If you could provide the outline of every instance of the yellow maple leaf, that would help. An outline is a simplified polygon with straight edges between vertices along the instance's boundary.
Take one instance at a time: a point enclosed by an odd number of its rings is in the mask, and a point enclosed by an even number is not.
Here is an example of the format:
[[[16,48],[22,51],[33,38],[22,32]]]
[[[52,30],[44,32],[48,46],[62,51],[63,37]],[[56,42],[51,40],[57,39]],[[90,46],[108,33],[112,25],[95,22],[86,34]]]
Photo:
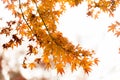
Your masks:
[[[108,32],[110,31],[114,32],[116,27],[116,24],[112,24],[110,27],[109,25]]]

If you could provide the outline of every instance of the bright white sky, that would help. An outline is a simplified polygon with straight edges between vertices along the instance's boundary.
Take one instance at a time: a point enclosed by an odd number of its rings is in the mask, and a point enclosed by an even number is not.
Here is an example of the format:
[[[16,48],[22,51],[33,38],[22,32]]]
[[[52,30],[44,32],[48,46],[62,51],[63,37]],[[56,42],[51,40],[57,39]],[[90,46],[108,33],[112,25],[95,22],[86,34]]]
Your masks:
[[[78,7],[71,9],[70,9],[61,17],[60,21],[60,25],[59,30],[61,30],[65,36],[69,38],[69,40],[70,40],[75,44],[79,43],[83,45],[82,46],[88,49],[94,49],[96,51],[96,55],[100,60],[100,62],[98,66],[93,67],[93,71],[92,72],[87,79],[88,80],[119,80],[120,78],[120,62],[119,64],[120,59],[120,55],[118,53],[118,47],[120,47],[120,37],[119,39],[114,36],[113,33],[109,32],[109,33],[107,32],[108,28],[109,25],[116,20],[120,20],[120,11],[119,13],[120,9],[117,10],[115,14],[116,14],[115,18],[109,18],[109,16],[105,14],[101,14],[99,18],[100,19],[95,20],[89,17],[86,17],[86,9],[85,2],[84,4]]]
[[[68,37],[69,40],[75,44],[75,45],[79,43],[85,48],[90,49],[94,49],[96,52],[96,57],[98,57],[100,61],[99,65],[97,66],[93,66],[93,70],[92,71],[86,79],[87,80],[120,80],[120,54],[118,54],[118,47],[120,47],[120,38],[116,38],[113,34],[114,33],[109,32],[108,34],[107,29],[108,29],[107,27],[112,23],[110,22],[114,22],[116,19],[120,21],[120,8],[118,9],[117,10],[115,14],[116,14],[115,18],[109,18],[109,16],[105,14],[101,14],[99,18],[100,19],[95,20],[89,17],[87,17],[86,12],[87,7],[84,5],[87,3],[83,3],[83,5],[71,9],[67,8],[69,9],[61,17],[59,23],[60,24],[58,28],[63,34],[64,36]],[[71,75],[67,73],[70,73],[71,72],[68,71],[65,76],[60,78],[60,80],[75,80],[75,77],[79,76],[83,76],[83,74],[82,74],[77,71]],[[7,13],[8,12],[4,10],[1,5],[2,5],[0,2],[0,11],[3,10],[0,13],[0,17],[5,16],[7,16],[7,21],[9,18],[9,17]],[[29,74],[30,72],[29,73],[26,69],[23,74],[27,74],[25,75],[30,76],[33,74]],[[52,74],[56,74],[57,73],[53,71]],[[3,25],[2,23],[0,26]],[[36,71],[35,73],[37,73]]]

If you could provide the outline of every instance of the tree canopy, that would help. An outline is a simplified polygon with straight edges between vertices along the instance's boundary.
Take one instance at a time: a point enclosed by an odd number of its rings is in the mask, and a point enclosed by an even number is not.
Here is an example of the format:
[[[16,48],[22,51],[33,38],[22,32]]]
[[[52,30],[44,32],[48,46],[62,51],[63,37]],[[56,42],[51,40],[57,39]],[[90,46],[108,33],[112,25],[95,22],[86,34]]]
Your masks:
[[[4,7],[11,11],[13,16],[14,16],[14,19],[7,22],[6,21],[7,27],[3,27],[0,31],[0,35],[5,34],[6,37],[11,35],[11,39],[6,43],[4,43],[2,47],[5,49],[17,47],[23,44],[23,41],[27,39],[29,42],[33,42],[36,44],[34,45],[30,44],[26,45],[28,48],[28,52],[25,57],[24,58],[22,66],[25,68],[29,68],[31,69],[35,68],[37,64],[44,64],[45,68],[47,69],[52,68],[56,68],[57,72],[61,74],[64,73],[64,68],[68,63],[71,67],[71,71],[75,70],[78,67],[82,67],[85,72],[88,73],[91,71],[91,66],[95,64],[98,64],[98,58],[95,58],[94,55],[95,54],[94,50],[90,50],[82,48],[82,46],[78,44],[77,46],[74,45],[65,37],[63,35],[60,31],[57,30],[57,26],[59,23],[59,19],[62,14],[67,10],[66,5],[70,5],[72,7],[78,6],[84,2],[86,2],[88,7],[88,10],[86,14],[87,15],[93,18],[97,19],[99,16],[99,14],[103,12],[108,14],[110,17],[114,17],[114,12],[118,6],[119,6],[120,2],[119,0],[24,0],[2,0],[4,5],[7,5]],[[116,21],[116,22],[110,25],[108,29],[108,31],[113,31],[118,38],[120,35],[120,26],[119,28],[120,22],[118,21]],[[42,56],[35,58],[33,62],[29,63],[27,63],[27,58],[26,56],[32,56],[32,54],[34,55],[38,54],[42,54]],[[43,53],[40,53],[39,51],[40,47],[43,51]],[[13,30],[16,33],[12,33]]]

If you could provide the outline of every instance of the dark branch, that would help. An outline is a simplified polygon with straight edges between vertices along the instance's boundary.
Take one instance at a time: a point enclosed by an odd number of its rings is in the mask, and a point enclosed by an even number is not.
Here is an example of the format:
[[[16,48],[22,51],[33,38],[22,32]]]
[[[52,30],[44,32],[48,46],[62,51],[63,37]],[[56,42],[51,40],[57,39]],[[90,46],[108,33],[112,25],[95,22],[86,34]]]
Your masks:
[[[54,42],[56,42],[54,43],[65,51],[68,52],[68,51],[59,44],[57,44],[57,43],[53,37],[51,35],[47,25],[46,24],[44,20],[41,15],[40,11],[36,2],[34,0],[35,5],[37,9],[37,11],[39,15],[39,16],[41,19],[45,27],[47,32],[48,32],[48,34],[52,40]],[[35,34],[32,29],[31,27],[25,18],[25,16],[22,10],[21,5],[21,1],[19,0],[19,6],[23,19],[24,20],[26,24],[36,37],[37,38],[39,36],[35,35]]]
[[[41,15],[40,11],[36,2],[34,0],[35,5],[37,9],[37,11],[39,15],[39,16],[41,19],[49,35],[49,37],[50,35],[51,37],[50,32],[47,25],[46,24],[44,20]]]
[[[39,16],[41,19],[48,33],[48,34],[52,40],[54,42],[56,42],[54,43],[65,51],[68,52],[68,51],[59,44],[57,44],[57,43],[53,37],[52,37],[47,25],[46,24],[42,16],[41,15],[40,11],[36,2],[34,0],[35,5],[37,9],[38,15],[39,13]]]
[[[32,31],[32,29],[29,24],[25,18],[24,14],[21,7],[21,1],[19,0],[19,7],[23,18],[25,22],[31,31]]]

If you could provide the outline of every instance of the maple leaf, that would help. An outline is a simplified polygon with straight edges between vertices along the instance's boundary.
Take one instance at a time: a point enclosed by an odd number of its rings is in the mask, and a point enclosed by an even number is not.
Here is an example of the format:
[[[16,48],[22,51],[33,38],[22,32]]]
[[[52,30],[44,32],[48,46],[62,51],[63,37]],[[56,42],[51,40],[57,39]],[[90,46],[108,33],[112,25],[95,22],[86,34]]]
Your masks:
[[[12,37],[14,41],[16,44],[13,45],[16,46],[23,44],[22,43],[22,38],[17,38],[19,37],[15,34],[13,34]]]
[[[97,66],[99,61],[98,59],[99,58],[96,58],[95,57],[94,62]]]
[[[7,4],[5,8],[8,8],[8,10],[14,9],[15,7],[15,5],[13,4],[8,4],[8,6]]]
[[[42,58],[37,58],[33,61],[40,65],[40,67],[48,69],[52,66],[49,64],[49,63],[45,65],[44,61],[43,63],[41,59]]]
[[[110,31],[114,32],[116,28],[116,24],[112,24],[112,25],[108,27],[108,33]]]
[[[11,40],[9,42],[2,45],[3,48],[7,49],[11,47],[13,48],[14,46],[14,42],[15,41]]]
[[[74,70],[76,70],[76,66],[77,66],[74,62],[71,66],[72,73]]]
[[[118,38],[120,35],[120,31],[116,31],[115,34]]]
[[[41,58],[37,58],[33,61],[39,64],[41,62]]]
[[[0,34],[6,34],[6,36],[9,36],[12,29],[11,27],[6,27],[2,28],[2,30],[0,32]]]
[[[23,63],[22,66],[23,68],[27,68],[27,64],[25,63]]]
[[[64,72],[63,66],[64,67],[62,63],[58,63],[56,66],[57,71],[57,75],[58,73],[63,74]]]
[[[28,67],[32,70],[32,69],[36,67],[36,64],[34,63],[30,63]]]
[[[12,38],[15,40],[13,41],[18,41],[19,39],[15,33],[13,36],[12,34]]]
[[[46,64],[48,64],[50,61],[47,55],[46,55],[44,56],[43,57],[43,62]]]
[[[102,12],[106,13],[111,16],[113,16],[115,10],[120,3],[119,0],[114,0],[110,1],[106,0],[98,0],[97,2],[92,0],[45,0],[27,0],[24,2],[23,2],[20,0],[18,2],[18,4],[16,4],[17,0],[2,0],[5,5],[6,8],[11,11],[13,16],[15,16],[14,21],[10,20],[12,21],[6,22],[6,23],[8,27],[6,27],[1,30],[0,34],[6,34],[6,36],[12,36],[12,39],[9,40],[9,42],[3,44],[3,48],[14,48],[14,46],[19,46],[22,44],[23,40],[23,38],[27,38],[29,41],[30,42],[35,42],[35,47],[32,45],[25,45],[29,47],[28,52],[26,55],[30,54],[32,56],[31,54],[33,53],[34,55],[39,54],[38,51],[39,47],[43,49],[42,58],[35,58],[33,63],[26,63],[27,59],[25,58],[23,61],[23,67],[26,68],[27,68],[28,65],[32,70],[35,66],[36,68],[36,64],[42,65],[47,68],[51,68],[52,65],[53,67],[57,69],[57,73],[63,74],[65,65],[70,64],[71,68],[71,71],[75,70],[77,66],[78,67],[83,67],[84,71],[87,73],[89,73],[91,71],[91,67],[94,63],[98,65],[98,59],[93,57],[95,53],[89,50],[85,50],[82,46],[76,46],[71,43],[66,37],[64,37],[62,33],[57,30],[57,24],[59,21],[60,16],[66,11],[66,3],[72,7],[78,6],[80,4],[84,1],[87,2],[88,7],[87,14],[89,16],[90,16],[95,19],[98,18],[99,18],[99,14]],[[117,26],[119,26],[120,24],[117,20],[114,24],[112,24],[108,27],[108,31],[110,31],[114,32],[117,37],[120,35],[120,32]],[[55,7],[56,3],[57,5],[58,3],[60,8],[56,10]],[[14,29],[15,34],[11,31],[11,27],[15,28]],[[98,8],[98,12],[96,12],[96,8]]]
[[[17,22],[15,21],[10,21],[6,23],[8,24],[7,25],[11,27],[13,25]]]
[[[36,48],[37,47],[33,47],[32,45],[29,45],[28,48],[29,48],[29,52],[26,54],[30,54],[31,56],[32,52],[35,56],[38,52]]]
[[[84,67],[85,74],[86,72],[88,75],[90,71],[91,73],[91,68],[88,66]]]

